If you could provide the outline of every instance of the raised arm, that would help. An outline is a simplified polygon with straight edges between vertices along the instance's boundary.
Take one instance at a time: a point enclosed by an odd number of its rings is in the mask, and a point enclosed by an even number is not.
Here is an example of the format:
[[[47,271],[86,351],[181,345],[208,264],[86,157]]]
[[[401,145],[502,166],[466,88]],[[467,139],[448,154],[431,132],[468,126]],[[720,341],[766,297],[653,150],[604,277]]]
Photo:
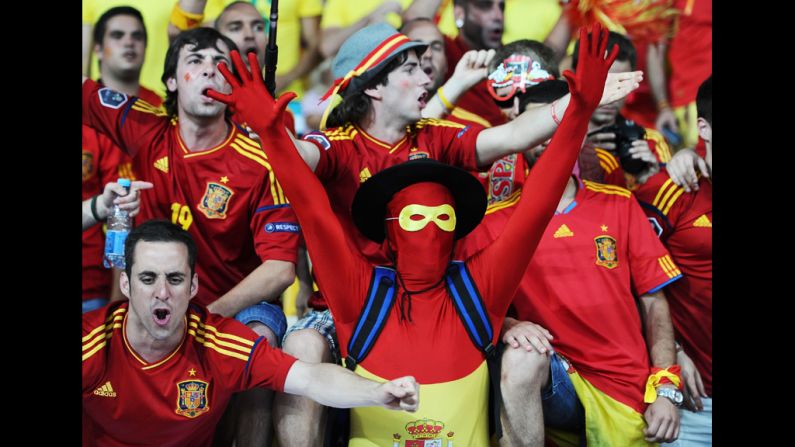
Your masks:
[[[490,295],[496,299],[492,308],[500,313],[506,309],[556,208],[575,163],[593,111],[598,107],[608,70],[618,54],[617,46],[605,57],[608,32],[597,24],[589,36],[583,28],[580,33],[579,61],[588,61],[578,67],[576,74],[568,70],[562,74],[567,80],[571,94],[571,101],[548,147],[536,163],[526,181],[520,201],[515,212],[496,241],[473,259],[476,271],[480,271]]]
[[[224,63],[218,68],[233,88],[228,96],[209,89],[206,95],[234,108],[260,137],[275,173],[297,216],[316,270],[319,283],[337,318],[340,311],[345,314],[338,317],[357,316],[360,309],[356,301],[350,299],[352,284],[357,284],[356,278],[366,261],[350,250],[343,230],[333,212],[325,190],[310,168],[300,156],[296,142],[283,125],[282,116],[289,101],[295,97],[295,93],[286,93],[275,101],[266,90],[256,56],[252,52],[248,55],[252,73],[247,69],[237,51],[232,51],[231,58],[242,80],[237,80]]]
[[[451,108],[463,94],[487,77],[487,68],[495,53],[494,49],[488,50],[471,50],[465,53],[459,61],[452,76],[437,91],[433,98],[422,111],[423,118],[442,118],[451,112]]]

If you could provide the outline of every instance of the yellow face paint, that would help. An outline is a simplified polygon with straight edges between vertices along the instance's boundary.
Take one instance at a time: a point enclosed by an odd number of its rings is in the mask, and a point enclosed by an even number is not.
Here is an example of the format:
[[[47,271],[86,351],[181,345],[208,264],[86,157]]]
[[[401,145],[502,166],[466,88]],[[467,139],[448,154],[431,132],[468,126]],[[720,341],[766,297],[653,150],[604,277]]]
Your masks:
[[[402,209],[398,217],[387,218],[386,220],[391,220],[398,219],[400,227],[406,231],[413,232],[422,230],[428,223],[432,221],[442,230],[448,232],[453,232],[456,226],[456,219],[455,212],[452,206],[447,204],[432,207],[416,204],[409,204]],[[414,220],[411,216],[422,216],[422,219]]]

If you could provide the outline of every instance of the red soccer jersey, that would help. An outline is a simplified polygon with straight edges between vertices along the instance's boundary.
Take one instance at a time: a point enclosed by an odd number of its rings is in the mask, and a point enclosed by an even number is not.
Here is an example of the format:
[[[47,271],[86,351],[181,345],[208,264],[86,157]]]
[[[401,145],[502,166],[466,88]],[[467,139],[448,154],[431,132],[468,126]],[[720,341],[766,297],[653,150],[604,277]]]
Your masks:
[[[491,126],[496,126],[505,123],[506,119],[499,108],[494,102],[487,89],[487,80],[484,80],[470,89],[460,97],[456,103],[455,109],[451,112],[451,116],[455,116],[466,120],[480,123],[484,125],[487,123]],[[470,49],[460,36],[454,39],[444,35],[445,49],[445,53],[448,63],[448,71],[446,79],[449,79],[452,75],[456,66],[465,53]]]
[[[209,313],[202,306],[190,305],[186,318],[187,330],[180,345],[169,355],[154,363],[145,362],[131,347],[126,337],[128,301],[123,301],[83,314],[82,388],[83,398],[83,444],[102,446],[139,445],[174,446],[194,446],[211,445],[213,434],[232,394],[244,390],[260,387],[282,391],[288,373],[296,359],[270,346],[263,339],[237,321]]]
[[[159,95],[153,91],[142,86],[139,86],[138,97],[150,104],[156,107],[160,107],[163,103],[163,99]]]
[[[665,289],[677,338],[686,352],[693,360],[703,380],[707,394],[712,396],[712,185],[708,179],[700,178],[698,191],[687,193],[671,181],[666,170],[650,178],[636,193],[647,215],[674,259],[684,273],[684,278]]]
[[[634,176],[624,172],[621,166],[620,161],[615,152],[599,148],[594,149],[598,163],[589,163],[596,167],[596,171],[583,176],[584,178],[602,183],[619,186],[623,188],[627,188],[633,191],[638,187]],[[666,164],[671,158],[671,153],[669,145],[658,131],[650,128],[645,128],[646,134],[646,140],[650,147],[651,152],[655,155],[659,163]],[[590,165],[583,161],[582,165]],[[587,156],[586,152],[580,157]]]
[[[116,181],[120,177],[129,178],[135,180],[130,157],[124,153],[107,137],[84,125],[82,129],[82,200],[89,199],[103,192],[105,184]],[[109,298],[111,291],[112,270],[105,268],[102,264],[105,238],[102,224],[96,224],[82,232],[82,300],[87,300],[97,298]]]
[[[554,337],[553,347],[571,361],[576,370],[593,385],[613,398],[642,413],[644,408],[643,395],[649,372],[649,359],[635,297],[654,291],[682,276],[665,248],[655,236],[638,204],[626,189],[586,181],[580,184],[574,200],[562,213],[556,213],[548,225],[512,303],[520,320],[535,322],[548,329]]]
[[[675,7],[680,13],[675,29],[675,33],[670,43],[668,58],[671,68],[670,83],[669,81],[671,103],[673,107],[685,106],[695,100],[698,88],[701,84],[712,72],[712,0],[676,0]]]
[[[163,218],[181,226],[193,235],[200,254],[196,267],[202,283],[195,300],[206,306],[231,289],[264,261],[270,259],[296,262],[300,227],[271,169],[267,157],[259,144],[231,122],[229,136],[217,147],[201,152],[190,152],[180,138],[178,121],[168,119],[162,111],[134,97],[130,98],[108,89],[100,89],[88,80],[83,88],[83,121],[111,138],[122,148],[133,155],[135,169],[144,180],[154,183],[154,189],[143,192],[141,219]]]
[[[318,145],[320,157],[315,173],[324,185],[335,214],[345,230],[351,237],[347,240],[373,264],[379,265],[391,263],[382,247],[361,235],[352,220],[350,211],[354,196],[360,184],[376,173],[390,167],[413,159],[430,158],[470,170],[476,169],[475,149],[477,136],[483,127],[476,124],[468,126],[444,120],[423,119],[410,128],[405,137],[393,145],[379,141],[357,126],[351,125],[308,134],[303,139]],[[309,304],[317,309],[326,307],[319,294],[314,294]]]

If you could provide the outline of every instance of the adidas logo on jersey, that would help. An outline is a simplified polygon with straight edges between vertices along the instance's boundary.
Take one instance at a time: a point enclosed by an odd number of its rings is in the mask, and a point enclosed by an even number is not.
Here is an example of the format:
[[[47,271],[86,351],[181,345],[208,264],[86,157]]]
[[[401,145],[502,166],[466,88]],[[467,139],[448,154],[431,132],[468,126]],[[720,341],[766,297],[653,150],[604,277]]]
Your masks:
[[[697,218],[693,225],[695,227],[707,227],[711,228],[712,224],[708,217],[704,214],[705,215],[701,215],[698,219]]]
[[[94,394],[99,396],[106,397],[116,397],[117,395],[113,389],[109,380],[105,384],[97,388],[94,392]]]
[[[161,171],[165,173],[168,173],[168,158],[167,156],[162,158],[155,161],[154,166],[156,168]]]
[[[558,228],[554,234],[554,238],[573,237],[574,233],[566,226],[568,225],[563,224]]]

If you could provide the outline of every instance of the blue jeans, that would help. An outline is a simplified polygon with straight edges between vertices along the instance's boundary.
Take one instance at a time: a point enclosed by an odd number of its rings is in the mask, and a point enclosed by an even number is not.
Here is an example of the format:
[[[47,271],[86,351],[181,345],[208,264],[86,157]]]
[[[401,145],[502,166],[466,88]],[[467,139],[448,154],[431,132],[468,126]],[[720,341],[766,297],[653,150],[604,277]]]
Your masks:
[[[252,322],[258,322],[263,324],[269,328],[276,336],[276,341],[281,341],[287,328],[287,324],[286,317],[283,311],[280,307],[262,300],[261,302],[246,308],[237,313],[234,318],[244,324]]]
[[[712,446],[712,398],[701,398],[704,407],[702,411],[697,412],[693,412],[683,408],[679,409],[680,419],[680,431],[677,440],[671,443],[660,444],[661,446],[684,447]]]
[[[544,424],[550,427],[578,433],[584,430],[585,422],[585,414],[584,409],[577,396],[575,390],[567,372],[568,366],[567,362],[555,353],[550,360],[550,375],[549,384],[542,391],[542,405]]]
[[[82,313],[86,313],[100,308],[106,306],[110,301],[106,298],[95,298],[91,299],[82,301]]]

